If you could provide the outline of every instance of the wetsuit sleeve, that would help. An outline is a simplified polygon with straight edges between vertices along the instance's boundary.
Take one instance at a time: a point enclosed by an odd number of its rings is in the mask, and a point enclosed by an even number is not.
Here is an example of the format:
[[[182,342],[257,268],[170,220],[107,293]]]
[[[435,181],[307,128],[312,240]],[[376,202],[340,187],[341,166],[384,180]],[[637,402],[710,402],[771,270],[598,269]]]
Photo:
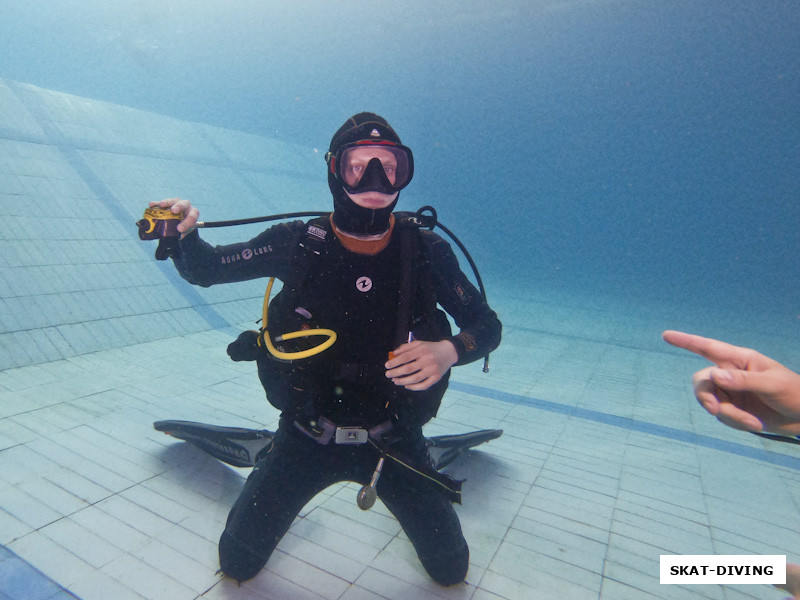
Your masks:
[[[190,283],[204,287],[217,284],[244,281],[262,277],[274,276],[283,281],[287,278],[291,264],[291,258],[297,244],[297,237],[305,226],[301,221],[291,223],[281,224],[271,227],[249,241],[227,245],[213,246],[202,239],[196,229],[180,241],[178,251],[173,256],[174,263],[180,275]]]
[[[489,306],[479,291],[461,270],[455,255],[447,242],[434,233],[426,236],[431,259],[436,300],[453,319],[461,331],[448,339],[455,345],[459,358],[456,365],[466,364],[484,357],[500,345],[502,326],[496,314]]]

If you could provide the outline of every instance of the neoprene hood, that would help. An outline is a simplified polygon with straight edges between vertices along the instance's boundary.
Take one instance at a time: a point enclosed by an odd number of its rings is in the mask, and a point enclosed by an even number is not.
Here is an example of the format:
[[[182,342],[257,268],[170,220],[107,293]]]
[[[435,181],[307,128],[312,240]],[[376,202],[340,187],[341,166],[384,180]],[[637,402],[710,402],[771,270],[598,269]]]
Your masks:
[[[407,150],[413,172],[413,159],[409,150],[403,147],[399,137],[385,119],[373,113],[363,112],[350,117],[333,136],[326,158],[328,165],[328,181],[330,190],[333,196],[334,206],[333,220],[337,227],[346,232],[358,235],[375,235],[385,232],[389,227],[389,218],[397,203],[398,197],[387,207],[380,209],[371,209],[362,207],[353,202],[347,194],[336,172],[336,159],[341,149],[348,145],[364,141],[379,144],[395,145]]]

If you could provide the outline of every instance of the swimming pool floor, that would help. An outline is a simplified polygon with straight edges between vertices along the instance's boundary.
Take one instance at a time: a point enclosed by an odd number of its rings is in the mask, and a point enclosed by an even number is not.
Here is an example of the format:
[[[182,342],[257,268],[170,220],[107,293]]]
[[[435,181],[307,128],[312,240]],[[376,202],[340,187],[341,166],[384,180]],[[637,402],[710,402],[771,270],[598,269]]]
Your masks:
[[[218,575],[217,540],[248,471],[225,466],[195,448],[152,430],[154,420],[181,419],[242,427],[275,428],[278,413],[266,403],[252,364],[229,362],[224,350],[235,331],[209,331],[0,372],[0,544],[4,545],[0,569],[0,598],[165,599],[315,600],[560,598],[617,600],[650,598],[779,599],[786,595],[768,586],[659,585],[660,554],[786,554],[789,561],[800,561],[800,485],[800,453],[792,446],[729,430],[700,410],[690,391],[689,376],[705,362],[667,347],[657,337],[669,323],[644,319],[631,326],[630,315],[608,315],[571,326],[526,328],[527,317],[506,303],[504,343],[493,356],[490,374],[481,373],[479,363],[457,368],[438,418],[425,428],[429,435],[502,427],[504,435],[461,458],[449,470],[465,480],[463,505],[457,507],[472,554],[467,583],[444,589],[430,582],[399,526],[382,504],[365,513],[355,505],[356,485],[330,487],[305,508],[261,574],[240,586]],[[612,334],[616,326],[627,327],[625,337]],[[540,306],[552,318],[560,309]]]

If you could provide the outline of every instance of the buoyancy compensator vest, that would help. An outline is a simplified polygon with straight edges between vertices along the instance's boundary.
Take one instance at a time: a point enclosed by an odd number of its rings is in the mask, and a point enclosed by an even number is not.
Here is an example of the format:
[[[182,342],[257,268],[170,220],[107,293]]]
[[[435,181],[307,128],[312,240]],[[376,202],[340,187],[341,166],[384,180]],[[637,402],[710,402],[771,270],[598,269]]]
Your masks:
[[[413,391],[397,386],[386,377],[384,365],[389,351],[412,339],[424,341],[439,341],[452,335],[447,315],[437,307],[430,263],[419,220],[413,213],[397,212],[393,238],[381,259],[381,270],[386,276],[384,295],[380,298],[381,314],[364,315],[362,310],[346,303],[361,300],[356,291],[349,297],[337,287],[340,279],[351,274],[347,261],[329,254],[338,246],[328,216],[311,219],[298,237],[297,250],[292,260],[291,276],[269,305],[268,331],[261,333],[274,339],[281,333],[321,327],[333,329],[339,335],[337,343],[323,352],[297,360],[278,360],[261,346],[256,354],[259,376],[270,404],[303,419],[315,419],[323,415],[337,423],[372,425],[390,419],[401,427],[420,427],[435,416],[448,384],[449,371],[435,384],[424,391]],[[298,352],[320,343],[311,337],[297,340],[275,342],[280,351]],[[350,326],[362,336],[355,340],[347,335]],[[359,256],[343,255],[358,263]]]

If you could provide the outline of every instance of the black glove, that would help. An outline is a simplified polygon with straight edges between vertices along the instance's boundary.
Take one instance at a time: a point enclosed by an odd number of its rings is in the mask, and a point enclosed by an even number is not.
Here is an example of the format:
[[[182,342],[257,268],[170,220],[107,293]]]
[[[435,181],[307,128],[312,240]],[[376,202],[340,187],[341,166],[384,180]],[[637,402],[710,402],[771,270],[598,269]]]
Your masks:
[[[258,344],[259,331],[249,330],[241,333],[234,342],[230,343],[227,348],[227,352],[230,358],[234,361],[253,361],[257,359],[262,351]]]

